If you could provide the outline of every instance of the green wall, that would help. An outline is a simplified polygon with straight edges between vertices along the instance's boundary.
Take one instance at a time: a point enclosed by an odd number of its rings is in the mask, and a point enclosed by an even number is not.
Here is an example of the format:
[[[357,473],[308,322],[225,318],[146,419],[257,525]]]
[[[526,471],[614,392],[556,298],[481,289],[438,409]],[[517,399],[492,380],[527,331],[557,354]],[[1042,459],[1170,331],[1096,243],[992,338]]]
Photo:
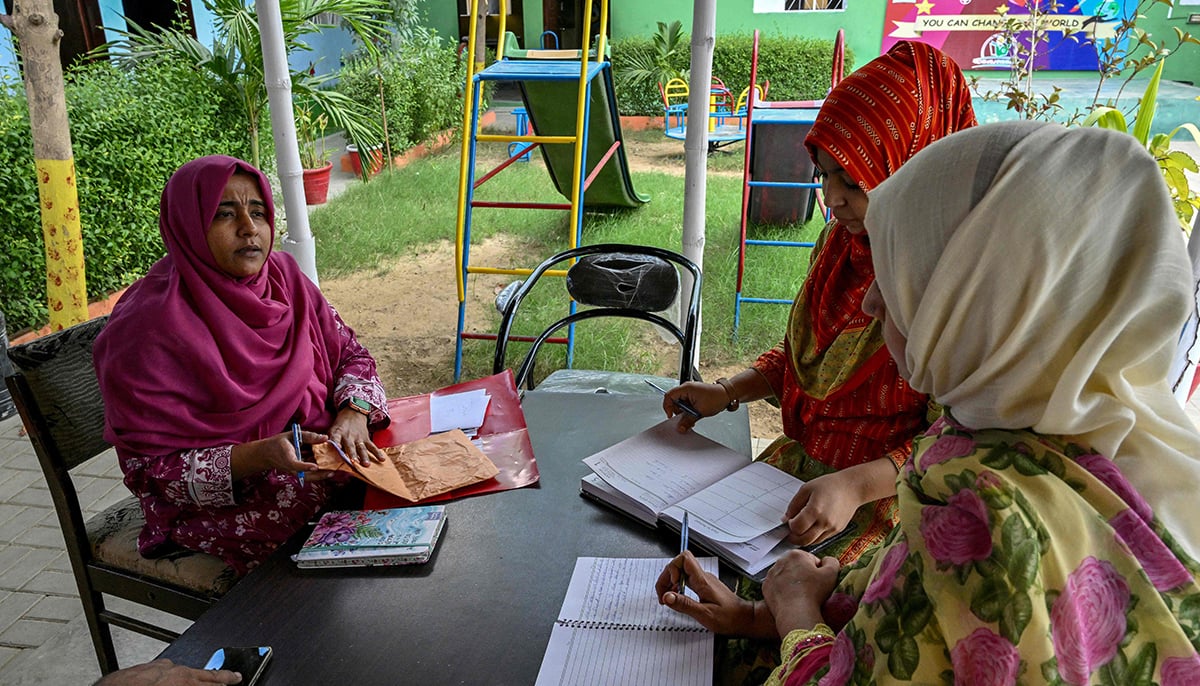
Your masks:
[[[458,13],[456,0],[420,0],[420,11],[424,13],[426,25],[435,29],[439,36],[451,44],[456,44],[459,38],[458,31]]]
[[[856,56],[856,65],[864,64],[879,53],[886,5],[880,0],[846,0],[847,9],[843,11],[820,11],[789,13],[753,14],[753,0],[721,0],[717,3],[716,40],[720,41],[722,33],[750,33],[756,28],[766,35],[796,34],[817,38],[832,39],[839,28],[845,29],[847,44]],[[611,35],[615,38],[652,35],[656,30],[656,21],[682,21],[685,30],[690,34],[693,15],[692,0],[611,0]],[[1176,8],[1174,18],[1168,18],[1168,7],[1156,3],[1147,9],[1139,25],[1159,40],[1174,41],[1174,28],[1200,36],[1200,26],[1185,24],[1189,7]],[[1163,74],[1166,79],[1200,84],[1200,46],[1188,45],[1168,60]],[[452,36],[457,32],[457,12],[454,0],[423,0],[433,20],[434,6],[444,6],[445,28],[436,24],[439,32]],[[538,36],[542,30],[541,3],[537,0],[526,0],[524,5],[526,36]],[[1045,72],[1039,76],[1046,79],[1092,76],[1094,72]],[[999,72],[970,72],[980,76],[996,76]]]
[[[855,55],[857,64],[863,64],[879,53],[885,4],[879,0],[846,0],[847,10],[760,14],[753,14],[753,0],[721,0],[717,2],[716,23],[716,40],[720,42],[722,33],[739,33],[748,34],[757,28],[763,35],[783,35],[792,34],[832,40],[839,28],[845,29],[847,45]],[[656,21],[681,21],[685,31],[690,34],[693,16],[693,3],[689,0],[658,0],[652,3],[641,0],[614,0],[616,6],[612,11],[612,35],[616,38],[634,35],[649,36],[656,31]]]

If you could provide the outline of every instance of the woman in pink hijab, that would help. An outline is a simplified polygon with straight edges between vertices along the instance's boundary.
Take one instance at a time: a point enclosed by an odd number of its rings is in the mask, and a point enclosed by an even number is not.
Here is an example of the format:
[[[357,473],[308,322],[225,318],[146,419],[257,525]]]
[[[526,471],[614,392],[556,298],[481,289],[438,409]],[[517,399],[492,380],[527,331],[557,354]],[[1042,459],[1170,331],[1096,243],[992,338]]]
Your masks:
[[[359,462],[384,459],[369,435],[387,424],[386,399],[373,359],[317,288],[287,254],[273,252],[274,208],[267,178],[253,166],[228,156],[209,156],[184,164],[168,181],[160,204],[160,231],[168,253],[123,295],[95,346],[95,362],[106,409],[106,439],[116,447],[125,483],[140,500],[147,522],[138,540],[141,554],[159,557],[179,547],[220,556],[241,575],[258,564],[323,506],[336,485],[312,461],[310,445],[331,440]],[[291,426],[298,423],[303,452],[298,456],[292,440]]]

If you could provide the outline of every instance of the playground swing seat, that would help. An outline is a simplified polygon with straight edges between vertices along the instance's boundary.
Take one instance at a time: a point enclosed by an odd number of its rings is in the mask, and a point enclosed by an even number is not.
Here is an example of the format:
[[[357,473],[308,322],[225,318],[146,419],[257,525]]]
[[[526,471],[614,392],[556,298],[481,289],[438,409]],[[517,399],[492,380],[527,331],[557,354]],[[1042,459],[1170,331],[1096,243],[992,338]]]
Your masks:
[[[687,82],[679,78],[671,78],[665,85],[660,82],[658,85],[664,108],[664,129],[669,137],[671,131],[683,132],[685,128],[689,94],[689,88]]]

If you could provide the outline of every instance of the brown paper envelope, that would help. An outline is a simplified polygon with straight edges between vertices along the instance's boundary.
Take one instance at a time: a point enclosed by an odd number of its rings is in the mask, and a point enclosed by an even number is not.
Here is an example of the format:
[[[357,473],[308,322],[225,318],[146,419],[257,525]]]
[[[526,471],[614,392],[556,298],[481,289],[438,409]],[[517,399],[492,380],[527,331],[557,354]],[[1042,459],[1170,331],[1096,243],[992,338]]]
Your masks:
[[[419,440],[385,449],[415,500],[420,500],[468,485],[494,478],[499,472],[494,463],[460,431],[456,429]]]
[[[327,442],[313,445],[314,461],[323,469],[345,471],[380,489],[410,501],[416,500],[392,463],[386,462],[380,463],[372,461],[365,466],[354,461],[350,465],[341,455],[332,444]]]

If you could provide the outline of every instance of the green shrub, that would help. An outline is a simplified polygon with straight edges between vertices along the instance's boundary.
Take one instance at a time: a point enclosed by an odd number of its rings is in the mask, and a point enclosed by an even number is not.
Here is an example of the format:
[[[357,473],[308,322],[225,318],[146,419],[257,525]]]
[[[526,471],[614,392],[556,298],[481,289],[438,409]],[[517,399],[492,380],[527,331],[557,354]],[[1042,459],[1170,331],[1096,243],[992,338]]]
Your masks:
[[[411,37],[398,49],[389,53],[377,64],[363,55],[352,56],[339,74],[337,90],[376,113],[379,109],[379,74],[383,79],[384,101],[387,114],[388,138],[394,155],[424,141],[437,132],[454,127],[461,119],[462,101],[459,96],[465,77],[465,63],[461,63],[454,48],[442,45],[433,31],[414,31]]]
[[[134,72],[122,72],[106,63],[91,64],[69,74],[66,92],[80,204],[88,298],[101,298],[141,277],[164,251],[158,231],[158,206],[163,186],[171,173],[186,161],[206,154],[227,154],[248,159],[249,153],[237,104],[223,100],[217,88],[191,68],[175,61],[141,65]],[[27,107],[22,93],[10,92],[0,97],[0,166],[11,171],[0,178],[0,191],[7,200],[0,207],[0,224],[6,231],[0,246],[0,309],[4,310],[10,332],[41,326],[47,321],[44,254]]]
[[[760,36],[758,81],[770,81],[768,98],[772,100],[801,100],[822,98],[829,88],[832,65],[833,41],[785,36]],[[629,71],[630,65],[653,60],[655,45],[650,38],[629,38],[613,41],[612,60],[617,98],[622,114],[662,116],[662,102],[656,86],[633,88],[622,76],[623,70]],[[714,48],[712,74],[723,81],[736,98],[749,84],[753,40],[751,35],[735,34],[719,37]],[[683,50],[672,60],[671,65],[682,71],[690,67],[690,37],[687,49]],[[847,49],[845,59],[847,74],[853,69],[853,54]]]

